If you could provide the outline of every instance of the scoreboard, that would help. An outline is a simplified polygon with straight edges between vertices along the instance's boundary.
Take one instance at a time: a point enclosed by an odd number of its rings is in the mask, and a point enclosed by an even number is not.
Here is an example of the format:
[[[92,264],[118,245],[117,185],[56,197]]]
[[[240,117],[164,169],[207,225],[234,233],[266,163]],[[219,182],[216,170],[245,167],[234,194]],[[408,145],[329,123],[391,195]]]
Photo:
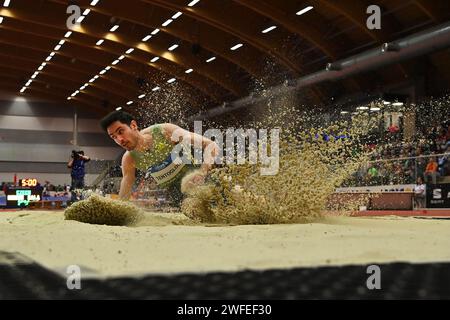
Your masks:
[[[6,202],[7,207],[24,207],[28,206],[30,202],[38,202],[42,200],[42,187],[30,187],[26,188],[18,187],[13,187],[6,190],[6,198],[7,204]]]
[[[32,202],[38,202],[42,200],[42,196],[43,188],[40,186],[38,186],[37,179],[32,178],[28,179],[19,179],[19,185],[14,187],[10,187],[6,189],[6,203],[7,207],[16,207],[21,208],[26,207]]]
[[[27,178],[25,179],[20,179],[19,182],[19,186],[22,187],[36,187],[37,185],[37,179],[35,178]]]

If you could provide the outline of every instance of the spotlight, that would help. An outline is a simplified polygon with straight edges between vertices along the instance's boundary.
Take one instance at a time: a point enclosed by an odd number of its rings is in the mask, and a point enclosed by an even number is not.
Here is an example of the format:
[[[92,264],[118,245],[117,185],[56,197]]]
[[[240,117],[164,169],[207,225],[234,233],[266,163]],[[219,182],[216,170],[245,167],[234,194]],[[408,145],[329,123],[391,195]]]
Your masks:
[[[326,68],[327,71],[337,71],[342,70],[341,66],[334,63],[327,63]]]
[[[392,43],[383,43],[381,49],[382,52],[387,52],[389,51],[393,52],[400,51],[400,49],[399,45]]]

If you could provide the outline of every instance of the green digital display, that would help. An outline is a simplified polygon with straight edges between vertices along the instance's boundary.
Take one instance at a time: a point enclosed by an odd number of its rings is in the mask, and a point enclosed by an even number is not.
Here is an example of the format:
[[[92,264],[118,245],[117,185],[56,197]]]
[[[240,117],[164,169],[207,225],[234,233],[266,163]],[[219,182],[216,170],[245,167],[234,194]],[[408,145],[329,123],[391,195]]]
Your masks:
[[[39,202],[42,198],[41,189],[33,188],[21,188],[19,189],[8,189],[6,193],[7,202],[7,206],[12,207],[21,207],[28,206],[30,202]]]

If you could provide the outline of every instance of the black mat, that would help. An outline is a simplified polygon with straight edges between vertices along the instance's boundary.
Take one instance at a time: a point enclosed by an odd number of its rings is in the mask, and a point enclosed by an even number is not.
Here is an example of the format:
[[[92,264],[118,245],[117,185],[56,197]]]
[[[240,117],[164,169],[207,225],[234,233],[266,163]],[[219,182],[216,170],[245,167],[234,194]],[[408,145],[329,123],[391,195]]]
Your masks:
[[[371,274],[366,273],[368,265],[333,267],[301,268],[259,271],[219,272],[200,274],[183,274],[162,276],[158,275],[151,275],[134,278],[128,277],[112,278],[105,280],[81,279],[81,290],[68,290],[66,278],[47,269],[19,254],[0,252],[0,299],[184,299],[216,299],[220,300],[263,299],[450,299],[450,263],[437,263],[417,264],[401,263],[379,264],[381,275],[381,289],[368,290],[366,283]]]

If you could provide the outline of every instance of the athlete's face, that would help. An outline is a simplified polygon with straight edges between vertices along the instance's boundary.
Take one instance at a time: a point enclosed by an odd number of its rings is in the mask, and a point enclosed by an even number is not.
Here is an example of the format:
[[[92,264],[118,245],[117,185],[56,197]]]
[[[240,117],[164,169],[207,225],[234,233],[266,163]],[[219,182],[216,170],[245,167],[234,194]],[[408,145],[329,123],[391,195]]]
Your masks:
[[[136,148],[138,141],[138,134],[139,134],[136,122],[133,120],[130,125],[125,124],[118,121],[113,122],[109,127],[108,125],[107,131],[110,137],[120,146],[128,151],[134,150]]]

